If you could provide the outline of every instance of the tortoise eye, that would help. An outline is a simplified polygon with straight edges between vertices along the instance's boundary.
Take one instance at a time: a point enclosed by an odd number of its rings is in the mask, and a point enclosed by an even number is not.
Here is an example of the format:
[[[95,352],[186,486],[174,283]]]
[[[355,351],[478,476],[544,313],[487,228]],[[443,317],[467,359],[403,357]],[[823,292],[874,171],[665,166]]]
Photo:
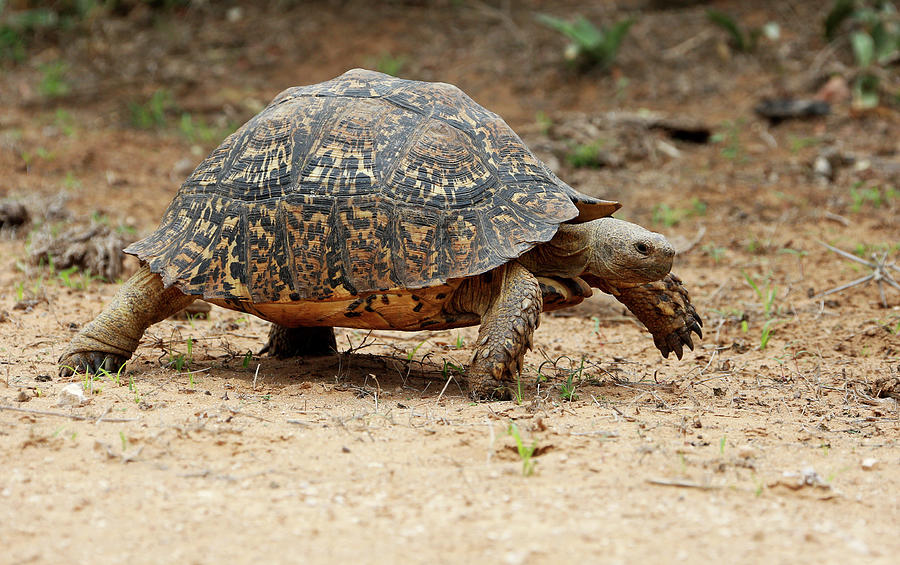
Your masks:
[[[649,246],[642,242],[638,242],[640,243],[636,243],[635,248],[636,246],[637,251],[643,255],[648,255],[650,254],[650,250]]]

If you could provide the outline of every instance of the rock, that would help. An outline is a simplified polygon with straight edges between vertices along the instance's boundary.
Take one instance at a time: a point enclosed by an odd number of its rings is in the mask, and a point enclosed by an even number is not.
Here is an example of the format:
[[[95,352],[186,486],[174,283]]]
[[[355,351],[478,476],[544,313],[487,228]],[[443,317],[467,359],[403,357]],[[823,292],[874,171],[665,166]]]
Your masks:
[[[824,155],[818,155],[813,164],[813,171],[815,176],[823,179],[829,182],[834,179],[834,171],[830,162]]]
[[[20,390],[17,394],[15,398],[16,403],[17,402],[27,402],[31,400],[31,395],[29,395],[26,391],[22,390]]]
[[[861,466],[863,470],[868,471],[875,470],[880,462],[874,458],[866,458],[861,462]]]
[[[75,407],[82,406],[90,402],[90,398],[86,396],[82,386],[80,383],[71,383],[60,391],[57,406],[71,406]]]
[[[750,459],[756,456],[756,450],[748,445],[743,445],[738,448],[737,453],[738,457],[744,459]]]

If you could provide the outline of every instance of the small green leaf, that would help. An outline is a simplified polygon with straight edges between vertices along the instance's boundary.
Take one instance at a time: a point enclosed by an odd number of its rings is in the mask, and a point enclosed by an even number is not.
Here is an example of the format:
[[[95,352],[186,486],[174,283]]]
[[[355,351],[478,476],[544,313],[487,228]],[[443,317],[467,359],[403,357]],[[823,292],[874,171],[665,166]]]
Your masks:
[[[863,68],[870,66],[874,59],[874,41],[868,33],[858,31],[851,34],[850,38],[855,58],[859,66]]]

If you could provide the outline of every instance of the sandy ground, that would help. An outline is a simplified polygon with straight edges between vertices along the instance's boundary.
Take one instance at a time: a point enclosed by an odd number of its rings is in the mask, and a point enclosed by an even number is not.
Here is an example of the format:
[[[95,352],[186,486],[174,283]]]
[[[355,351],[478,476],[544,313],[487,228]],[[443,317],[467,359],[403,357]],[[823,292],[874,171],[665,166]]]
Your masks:
[[[351,1],[225,13],[202,7],[130,15],[91,23],[90,39],[41,38],[26,62],[6,66],[0,85],[0,191],[29,210],[32,223],[0,232],[0,563],[488,562],[510,564],[577,562],[894,563],[900,550],[900,409],[900,293],[887,290],[885,307],[874,284],[819,298],[816,294],[869,272],[819,245],[819,240],[868,258],[874,252],[896,262],[900,251],[899,114],[889,107],[858,115],[842,100],[828,117],[772,125],[752,113],[760,98],[783,93],[808,98],[846,58],[827,50],[818,30],[824,14],[817,3],[764,3],[752,9],[735,2],[715,3],[751,26],[778,20],[783,38],[748,55],[729,51],[698,5],[658,11],[650,3],[559,5],[560,17],[579,9],[599,21],[631,14],[639,17],[612,73],[575,74],[560,63],[562,40],[533,21],[537,5],[392,2],[373,16]],[[351,67],[384,65],[387,57],[402,59],[401,76],[457,83],[482,104],[500,113],[563,178],[583,191],[623,201],[622,217],[665,233],[682,250],[675,264],[705,322],[704,339],[680,361],[661,359],[646,331],[612,298],[597,295],[573,310],[545,316],[526,361],[519,401],[472,403],[460,385],[458,370],[471,356],[477,328],[421,333],[338,331],[339,356],[281,361],[258,355],[268,330],[266,322],[215,307],[206,319],[164,321],[150,329],[126,370],[116,377],[59,379],[55,361],[73,334],[99,312],[118,287],[79,272],[30,263],[36,235],[99,221],[126,240],[150,233],[179,183],[233,125],[242,123],[282,88],[329,78]],[[716,135],[710,144],[684,143],[659,130],[611,123],[607,112],[643,109],[706,123]],[[573,140],[602,139],[609,167],[575,169],[565,156]],[[143,104],[161,88],[173,98],[152,129],[138,129],[131,104]],[[68,93],[50,97],[42,64],[67,60]],[[839,152],[831,183],[812,173],[817,155]],[[65,386],[87,386],[87,405],[58,406]]]

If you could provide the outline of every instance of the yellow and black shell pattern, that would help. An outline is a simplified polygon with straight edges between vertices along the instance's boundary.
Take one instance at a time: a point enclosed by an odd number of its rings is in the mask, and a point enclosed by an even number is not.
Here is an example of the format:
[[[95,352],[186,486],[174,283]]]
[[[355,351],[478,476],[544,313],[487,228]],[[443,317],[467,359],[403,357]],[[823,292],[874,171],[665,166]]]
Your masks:
[[[611,214],[619,205],[580,194],[553,175],[500,117],[478,105],[458,88],[447,84],[404,80],[358,68],[324,83],[287,89],[212,152],[184,182],[155,232],[124,250],[144,260],[166,285],[176,284],[183,292],[213,299],[259,303],[341,299],[366,292],[430,287],[489,271],[552,237],[562,221],[585,221]]]

